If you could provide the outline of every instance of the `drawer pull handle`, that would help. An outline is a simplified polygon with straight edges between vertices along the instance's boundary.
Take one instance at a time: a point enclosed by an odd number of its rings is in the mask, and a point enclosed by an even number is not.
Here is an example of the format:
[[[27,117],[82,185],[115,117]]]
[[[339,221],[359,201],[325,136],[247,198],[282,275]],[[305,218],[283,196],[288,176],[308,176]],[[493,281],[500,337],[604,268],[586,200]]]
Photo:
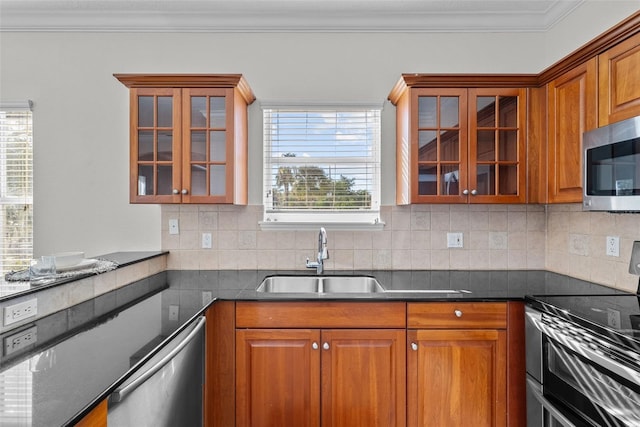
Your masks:
[[[462,317],[463,313],[461,310],[457,309],[455,310],[454,311],[455,316],[459,318]]]
[[[411,343],[411,347],[413,351],[417,351],[418,350],[418,346],[417,343],[413,342]]]
[[[312,344],[312,348],[315,350],[316,350],[320,347],[319,346],[317,342],[313,342]]]
[[[325,342],[323,345],[323,349],[325,350],[329,350],[330,347],[328,342]]]

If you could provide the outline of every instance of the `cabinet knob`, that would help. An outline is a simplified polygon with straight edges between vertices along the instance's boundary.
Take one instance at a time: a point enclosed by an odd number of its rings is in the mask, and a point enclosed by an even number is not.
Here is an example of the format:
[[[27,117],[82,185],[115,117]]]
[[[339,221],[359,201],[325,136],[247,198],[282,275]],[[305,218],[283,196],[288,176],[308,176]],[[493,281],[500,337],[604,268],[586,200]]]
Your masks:
[[[312,344],[312,348],[315,350],[316,350],[320,347],[319,346],[317,342],[313,342]]]
[[[461,310],[457,309],[455,310],[454,311],[455,316],[459,318],[462,317],[463,313]]]
[[[462,193],[464,195],[468,195],[469,193],[468,189],[464,189]]]
[[[182,189],[181,194],[185,195],[188,194],[188,190],[186,189]]]
[[[476,194],[477,196],[477,189],[476,191],[475,189],[471,191],[471,195],[475,196]]]
[[[323,345],[323,349],[325,350],[329,350],[330,347],[328,342],[325,342]]]
[[[172,193],[176,195],[179,194],[179,190],[174,188],[172,191]]]
[[[413,342],[411,344],[411,348],[413,351],[417,351],[418,350],[418,346],[417,343]]]

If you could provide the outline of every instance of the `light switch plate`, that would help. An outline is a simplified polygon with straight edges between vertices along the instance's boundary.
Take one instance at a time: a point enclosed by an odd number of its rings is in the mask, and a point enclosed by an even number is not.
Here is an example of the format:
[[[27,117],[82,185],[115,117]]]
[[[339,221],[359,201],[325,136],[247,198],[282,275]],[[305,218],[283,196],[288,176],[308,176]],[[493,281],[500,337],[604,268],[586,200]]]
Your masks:
[[[178,219],[169,219],[169,234],[174,235],[180,234],[179,233],[179,226]]]
[[[450,248],[462,248],[463,246],[463,233],[447,233],[447,247]]]

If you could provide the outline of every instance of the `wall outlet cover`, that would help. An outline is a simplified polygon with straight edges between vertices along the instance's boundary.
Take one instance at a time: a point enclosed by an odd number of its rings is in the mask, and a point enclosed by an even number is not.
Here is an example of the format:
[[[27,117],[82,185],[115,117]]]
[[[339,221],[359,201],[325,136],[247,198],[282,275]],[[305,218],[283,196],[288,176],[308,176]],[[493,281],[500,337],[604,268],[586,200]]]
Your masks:
[[[606,241],[606,255],[608,256],[619,257],[619,237],[617,236],[607,236]]]
[[[5,306],[3,316],[4,318],[4,326],[6,326],[37,315],[37,299],[34,298],[29,300],[18,303],[10,306]]]

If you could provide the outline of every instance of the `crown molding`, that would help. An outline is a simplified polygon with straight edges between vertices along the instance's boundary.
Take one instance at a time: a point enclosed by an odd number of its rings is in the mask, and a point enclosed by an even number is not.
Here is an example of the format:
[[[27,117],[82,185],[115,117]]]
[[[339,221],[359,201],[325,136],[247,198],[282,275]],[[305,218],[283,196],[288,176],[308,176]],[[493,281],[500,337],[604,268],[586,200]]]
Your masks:
[[[0,0],[0,31],[111,32],[499,32],[545,32],[586,0],[513,1],[505,0],[484,1],[458,0],[431,0],[427,1],[409,0],[358,0],[326,1],[304,0],[293,1],[271,0],[183,0],[179,1],[111,0],[74,1],[70,0]]]

